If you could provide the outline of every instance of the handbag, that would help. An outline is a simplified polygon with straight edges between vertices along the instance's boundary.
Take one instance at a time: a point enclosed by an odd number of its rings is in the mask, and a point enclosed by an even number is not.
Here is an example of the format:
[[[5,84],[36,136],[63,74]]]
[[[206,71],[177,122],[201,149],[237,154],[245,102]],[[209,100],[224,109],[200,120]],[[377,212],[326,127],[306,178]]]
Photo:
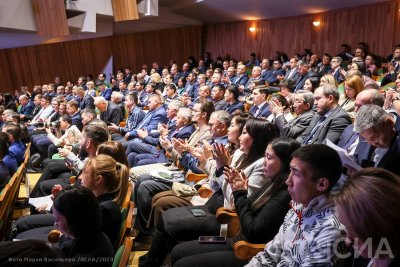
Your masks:
[[[172,190],[174,194],[178,197],[184,197],[197,195],[197,191],[194,187],[184,184],[176,182],[173,182],[172,186]]]

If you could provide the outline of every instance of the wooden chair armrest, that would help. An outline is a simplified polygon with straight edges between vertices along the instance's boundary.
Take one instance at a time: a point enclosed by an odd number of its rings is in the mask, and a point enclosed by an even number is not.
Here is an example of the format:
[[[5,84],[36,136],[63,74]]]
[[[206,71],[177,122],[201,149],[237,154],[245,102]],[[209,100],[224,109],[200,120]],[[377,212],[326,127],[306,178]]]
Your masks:
[[[48,241],[51,243],[58,243],[61,235],[61,231],[56,229],[52,230],[48,233]]]
[[[195,183],[208,177],[207,174],[202,174],[188,173],[186,176],[186,180],[190,182],[195,182]]]
[[[262,251],[264,250],[266,245],[264,244],[256,244],[250,243],[246,241],[236,241],[234,245],[234,251],[237,258],[243,260],[249,260],[254,257],[257,253]]]
[[[213,192],[210,188],[203,186],[201,186],[198,190],[198,195],[203,198],[209,198],[213,193]]]
[[[225,207],[221,207],[217,209],[216,215],[217,221],[221,224],[225,224],[229,223],[229,221],[238,216],[235,210],[231,209],[223,208]]]

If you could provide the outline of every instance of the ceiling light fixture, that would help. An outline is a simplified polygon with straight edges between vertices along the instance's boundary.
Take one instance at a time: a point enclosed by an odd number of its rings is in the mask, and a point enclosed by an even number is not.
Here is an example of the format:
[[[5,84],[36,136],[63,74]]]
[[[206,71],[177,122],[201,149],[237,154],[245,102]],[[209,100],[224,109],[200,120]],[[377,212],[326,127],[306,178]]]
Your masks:
[[[250,27],[249,30],[251,32],[255,32],[256,30],[256,28],[254,27]]]
[[[313,23],[314,26],[317,27],[319,26],[321,22],[318,20],[314,20]]]

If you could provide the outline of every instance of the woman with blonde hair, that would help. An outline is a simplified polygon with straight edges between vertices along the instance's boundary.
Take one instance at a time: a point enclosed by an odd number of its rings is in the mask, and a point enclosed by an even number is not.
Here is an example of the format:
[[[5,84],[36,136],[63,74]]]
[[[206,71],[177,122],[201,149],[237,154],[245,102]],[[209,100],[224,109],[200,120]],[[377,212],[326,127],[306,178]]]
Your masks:
[[[364,258],[370,258],[369,264],[364,266],[400,266],[400,229],[397,224],[400,220],[400,214],[398,211],[398,206],[400,202],[400,177],[386,170],[378,168],[366,168],[351,175],[339,194],[334,196],[338,217],[340,221],[346,228],[347,235],[346,240],[347,245],[353,246],[356,253]]]
[[[328,85],[332,85],[336,87],[338,86],[338,85],[335,78],[332,74],[325,74],[320,80],[320,86]]]
[[[93,97],[96,97],[96,94],[95,85],[93,81],[90,81],[86,83],[87,89],[87,94]]]
[[[364,90],[364,87],[362,79],[358,76],[355,75],[345,80],[344,85],[344,93],[340,95],[339,101],[338,103],[349,115],[353,120],[355,116],[355,100],[357,95],[363,90]]]

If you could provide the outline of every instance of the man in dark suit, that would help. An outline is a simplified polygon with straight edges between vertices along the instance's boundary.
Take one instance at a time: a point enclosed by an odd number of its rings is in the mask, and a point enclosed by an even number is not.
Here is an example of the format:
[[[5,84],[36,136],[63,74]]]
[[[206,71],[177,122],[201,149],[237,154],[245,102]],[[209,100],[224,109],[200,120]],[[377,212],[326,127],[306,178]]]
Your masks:
[[[358,112],[359,108],[364,105],[369,104],[373,104],[383,108],[384,100],[385,100],[378,90],[374,89],[365,89],[359,93],[356,98],[355,103],[355,112]],[[353,156],[355,152],[357,146],[359,142],[359,134],[353,131],[355,126],[352,124],[348,126],[344,130],[341,135],[339,141],[337,145],[342,148],[347,150],[348,155]]]
[[[83,110],[87,108],[94,109],[95,109],[94,100],[94,98],[88,94],[85,95],[85,89],[82,87],[81,87],[77,89],[77,94],[79,99],[78,99],[80,110]]]
[[[74,100],[70,100],[72,101],[67,102],[67,114],[71,117],[72,125],[75,125],[81,132],[83,127],[80,111],[79,113],[78,102]]]
[[[341,72],[341,68],[342,58],[340,57],[334,57],[331,61],[331,70],[332,74],[335,78],[336,82],[339,84],[343,82],[345,78]]]
[[[104,97],[96,97],[94,101],[95,106],[100,110],[100,119],[107,123],[114,123],[115,125],[119,125],[121,117],[121,110],[119,106],[114,103],[110,101],[106,101]]]
[[[284,79],[285,81],[294,83],[297,82],[298,79],[300,74],[299,75],[298,68],[298,60],[295,58],[291,58],[289,64],[290,64],[289,67],[290,67],[286,72]]]
[[[108,101],[112,100],[111,99],[112,90],[111,88],[107,88],[105,83],[101,83],[97,86],[99,86],[100,92],[99,96],[105,97],[104,98]]]
[[[314,93],[314,100],[316,104],[317,114],[313,118],[309,126],[297,139],[300,143],[304,145],[308,144],[321,143],[326,139],[327,139],[336,144],[339,140],[340,136],[343,131],[351,122],[349,115],[338,105],[339,93],[336,87],[329,85],[325,85],[325,86],[317,88]]]
[[[315,114],[312,108],[314,104],[314,96],[312,92],[307,91],[303,90],[299,90],[298,93],[294,94],[293,101],[294,110],[298,116],[290,122],[287,122],[284,116],[282,111],[276,115],[275,120],[275,124],[279,130],[281,137],[289,137],[295,139],[300,135],[306,130]]]
[[[35,108],[35,104],[31,101],[30,101],[29,97],[25,95],[21,95],[19,98],[19,101],[21,105],[21,108],[19,112],[20,114],[20,119],[23,120],[28,116],[31,115]],[[37,112],[41,109],[39,108],[38,108]]]
[[[359,133],[360,137],[360,141],[354,155],[356,162],[362,167],[379,167],[390,171],[400,176],[399,160],[400,158],[400,116],[388,113],[382,108],[376,105],[367,104],[361,107],[357,113],[354,127],[354,131]]]
[[[273,65],[273,69],[269,76],[264,78],[266,78],[266,80],[270,86],[275,85],[276,85],[279,83],[278,76],[285,76],[286,71],[283,69],[282,68],[282,62],[279,60],[274,60]]]
[[[261,76],[261,67],[257,66],[254,66],[252,70],[251,78],[249,78],[246,84],[242,86],[242,85],[239,86],[240,92],[241,90],[241,95],[246,95],[251,92],[254,86],[253,82],[258,81],[258,84],[262,84],[261,85],[265,84],[265,82]]]
[[[257,118],[264,117],[264,118],[268,118],[268,116],[272,114],[271,113],[267,99],[270,93],[267,87],[263,86],[258,86],[253,89],[252,93],[253,99],[253,104],[249,111],[250,114]]]
[[[294,87],[293,91],[295,92],[302,89],[306,80],[309,76],[309,66],[308,62],[301,60],[298,63],[298,71],[299,75],[295,84]]]
[[[159,150],[160,145],[159,136],[165,136],[170,142],[174,138],[183,140],[188,139],[195,130],[195,128],[191,121],[192,113],[190,109],[186,108],[182,108],[178,111],[175,122],[176,129],[172,131],[167,130],[165,126],[158,134],[147,135],[145,132],[145,136],[141,136],[142,133],[139,130],[139,137],[143,137],[142,140],[146,143],[137,143],[135,140],[130,146],[135,147],[132,151],[128,156],[128,162],[131,167],[149,164],[152,163],[163,163],[168,162],[165,149]],[[141,149],[145,148],[148,149],[148,152],[140,151],[136,150],[140,147]]]
[[[263,59],[260,66],[261,68],[261,78],[262,76],[263,80],[266,80],[266,77],[270,77],[268,76],[270,75],[272,71],[270,66],[270,62],[269,59]]]
[[[325,53],[322,58],[322,62],[319,64],[318,64],[315,72],[317,72],[321,77],[326,74],[331,73],[331,64],[332,56],[329,54]]]
[[[236,86],[244,85],[242,86],[246,85],[247,82],[249,78],[247,74],[246,73],[246,66],[241,64],[237,66],[237,73],[236,77],[233,80],[232,85],[238,85]]]
[[[143,119],[137,127],[124,135],[126,140],[120,140],[125,149],[129,146],[130,142],[134,141],[130,139],[138,138],[138,130],[145,130],[148,132],[150,132],[157,129],[159,123],[167,123],[168,121],[166,111],[162,103],[161,95],[156,94],[152,94],[149,98],[148,104],[149,110]],[[125,141],[129,139],[131,141]]]

